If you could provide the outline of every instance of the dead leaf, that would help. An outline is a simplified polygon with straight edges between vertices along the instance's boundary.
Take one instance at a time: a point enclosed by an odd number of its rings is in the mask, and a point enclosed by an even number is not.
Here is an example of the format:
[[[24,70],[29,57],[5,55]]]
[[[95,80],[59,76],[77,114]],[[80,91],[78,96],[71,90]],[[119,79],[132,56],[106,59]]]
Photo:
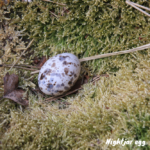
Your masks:
[[[23,95],[25,92],[25,91],[21,89],[16,89],[18,90],[15,90],[5,96],[3,96],[3,98],[7,98],[12,100],[19,104],[24,106],[28,106],[28,100],[27,99],[23,99]]]
[[[8,74],[10,73],[7,73],[4,78],[4,95],[6,95],[10,93],[15,90],[18,86],[19,80],[18,76],[14,74],[10,75]]]
[[[25,98],[24,100],[23,98],[25,91],[21,89],[18,89],[18,86],[19,80],[18,76],[14,74],[10,75],[8,74],[10,73],[7,73],[4,78],[4,94],[3,98],[7,98],[12,100],[21,105],[26,106],[28,105],[28,100]]]

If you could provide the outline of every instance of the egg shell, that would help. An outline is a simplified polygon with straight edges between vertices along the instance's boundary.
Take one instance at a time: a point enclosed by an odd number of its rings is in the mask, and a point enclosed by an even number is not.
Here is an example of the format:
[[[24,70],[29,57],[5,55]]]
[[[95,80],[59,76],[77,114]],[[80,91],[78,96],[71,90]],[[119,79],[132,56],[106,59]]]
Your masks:
[[[50,58],[51,59],[47,60],[40,70],[38,78],[38,83],[40,90],[44,93],[48,95],[56,96],[61,95],[69,90],[75,84],[79,77],[81,68],[79,59],[74,55],[70,53],[62,53]]]

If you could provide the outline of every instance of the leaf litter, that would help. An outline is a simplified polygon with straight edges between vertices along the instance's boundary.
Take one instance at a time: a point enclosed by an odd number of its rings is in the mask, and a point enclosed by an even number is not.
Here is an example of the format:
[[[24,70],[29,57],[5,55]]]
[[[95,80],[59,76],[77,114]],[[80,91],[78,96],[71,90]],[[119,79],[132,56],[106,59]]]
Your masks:
[[[29,103],[28,102],[27,97],[24,97],[25,91],[23,89],[19,89],[18,86],[19,80],[18,76],[14,74],[10,75],[8,74],[10,73],[7,73],[4,78],[4,94],[3,98],[7,98],[12,100],[17,103],[24,106],[28,106]]]

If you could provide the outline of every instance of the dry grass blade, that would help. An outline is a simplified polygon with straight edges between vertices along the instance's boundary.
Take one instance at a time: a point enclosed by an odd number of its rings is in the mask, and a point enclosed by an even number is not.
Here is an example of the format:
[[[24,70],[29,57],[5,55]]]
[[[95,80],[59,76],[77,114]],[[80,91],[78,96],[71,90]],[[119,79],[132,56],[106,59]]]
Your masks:
[[[47,0],[42,0],[44,1],[54,3],[59,5],[66,6],[66,4],[64,4],[60,3]]]
[[[136,3],[130,1],[130,3],[136,6],[144,9],[150,11],[150,8],[140,5]]]
[[[150,44],[148,44],[135,48],[128,50],[122,51],[111,53],[104,54],[100,55],[93,56],[80,59],[79,58],[80,62],[86,61],[93,60],[95,60],[96,59],[108,57],[117,55],[130,53],[138,51],[143,50],[150,48]],[[39,70],[37,70],[33,72],[30,73],[33,74],[39,73]]]
[[[37,71],[31,72],[31,74],[35,74],[39,73],[40,70],[35,70]]]
[[[150,9],[146,7],[134,3],[129,1],[126,1],[127,4],[135,8],[135,9],[139,10],[141,12],[150,17],[150,14],[144,11],[142,9],[139,8],[138,7],[144,8],[142,8],[150,11]],[[137,7],[137,6],[139,6]]]
[[[100,80],[100,78],[101,77],[97,76],[93,78],[92,83],[96,81]]]
[[[137,51],[143,50],[149,48],[150,48],[150,44],[148,44],[143,46],[142,46],[128,50],[122,51],[111,53],[104,54],[100,55],[92,56],[93,57],[88,57],[81,59],[80,58],[80,62],[91,60],[102,58],[109,57],[109,56],[113,56],[123,54],[131,53]]]

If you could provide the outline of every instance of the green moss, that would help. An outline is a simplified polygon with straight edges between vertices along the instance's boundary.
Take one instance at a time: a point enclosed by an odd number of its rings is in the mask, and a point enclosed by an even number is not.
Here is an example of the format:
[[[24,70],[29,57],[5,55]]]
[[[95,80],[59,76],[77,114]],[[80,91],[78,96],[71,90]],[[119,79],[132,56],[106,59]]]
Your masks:
[[[66,4],[66,6],[57,5],[54,3],[42,2],[37,0],[27,5],[23,4],[20,2],[15,2],[16,14],[17,19],[18,17],[18,11],[24,15],[20,16],[20,20],[18,23],[19,29],[23,29],[28,33],[30,38],[36,39],[37,43],[35,46],[35,55],[41,56],[44,55],[51,56],[57,54],[55,53],[69,52],[73,53],[81,58],[106,53],[129,49],[135,47],[149,43],[150,38],[149,34],[150,30],[149,23],[149,17],[148,17],[135,9],[126,4],[125,1],[120,0],[114,1],[94,1],[96,0],[89,1],[85,0],[75,1],[71,1],[65,0],[60,2],[61,3]],[[119,64],[114,61],[127,61],[130,54],[127,55],[102,59],[94,61],[90,61],[87,63],[89,67],[91,67],[93,71],[105,72],[115,67],[119,67]],[[150,3],[148,1],[144,1],[140,0],[138,3],[145,6],[149,7]],[[55,13],[57,17],[51,14],[50,11]],[[54,2],[58,2],[60,1],[54,1]]]

